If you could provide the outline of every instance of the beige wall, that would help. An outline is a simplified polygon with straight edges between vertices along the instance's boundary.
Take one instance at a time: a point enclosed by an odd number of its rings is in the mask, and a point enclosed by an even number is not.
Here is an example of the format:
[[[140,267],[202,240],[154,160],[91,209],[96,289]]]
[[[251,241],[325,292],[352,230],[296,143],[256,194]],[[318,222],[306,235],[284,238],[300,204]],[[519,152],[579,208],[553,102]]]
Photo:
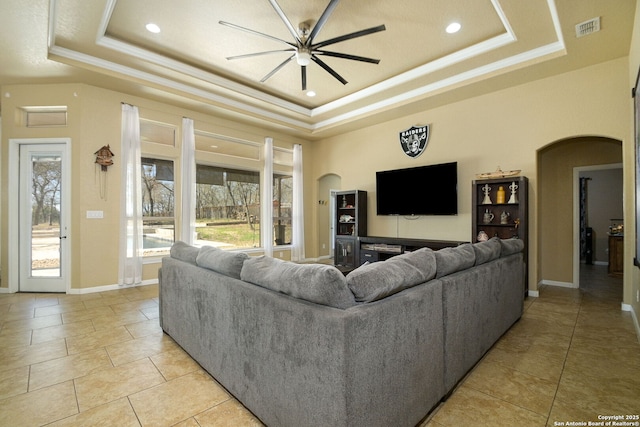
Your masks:
[[[120,194],[120,143],[121,103],[126,102],[139,107],[141,117],[175,125],[177,137],[176,147],[161,146],[151,147],[143,143],[142,152],[150,150],[162,157],[175,159],[175,176],[180,177],[179,154],[182,116],[193,118],[196,129],[203,129],[252,141],[263,141],[266,136],[274,137],[274,146],[290,148],[296,143],[303,143],[303,151],[308,151],[307,142],[256,127],[240,124],[156,102],[87,85],[74,84],[70,85],[24,85],[6,86],[2,88],[2,104],[2,189],[0,266],[7,266],[7,254],[17,248],[8,248],[7,191],[8,139],[64,137],[71,139],[72,153],[71,165],[72,189],[71,238],[71,289],[76,290],[118,284],[118,265]],[[26,128],[20,121],[20,106],[68,105],[68,126],[60,128]],[[115,165],[109,168],[106,200],[101,198],[96,172],[94,151],[108,143],[113,151]],[[151,281],[157,278],[158,262],[143,265],[143,280]],[[104,212],[104,219],[86,219],[86,210],[99,210]],[[2,268],[1,285],[8,288],[8,268]],[[305,233],[313,239],[312,220],[308,219]],[[311,198],[305,197],[305,210],[312,213]],[[311,157],[304,156],[304,168],[311,169]],[[305,182],[305,194],[312,194],[312,183]],[[180,205],[180,193],[176,191],[176,206]],[[289,251],[282,251],[282,258],[289,258]],[[180,221],[179,211],[175,220]]]
[[[560,282],[566,285],[578,284],[578,278],[573,277],[574,248],[575,237],[573,233],[574,221],[574,167],[622,163],[622,147],[620,142],[612,139],[592,137],[580,137],[557,142],[539,151],[538,159],[538,218],[539,224],[537,237],[538,241],[539,277],[548,282]]]
[[[636,215],[635,205],[636,201],[635,176],[635,163],[636,149],[633,143],[629,142],[623,145],[625,191],[624,196],[625,203],[624,207],[625,217],[625,236],[635,236],[636,231],[635,219]],[[633,259],[636,255],[635,239],[626,237],[625,242],[624,288],[625,290],[623,302],[633,307],[637,323],[640,316],[640,269],[634,266]],[[635,85],[640,67],[640,1],[636,1],[635,21],[628,62],[628,89]],[[627,117],[630,123],[633,123],[633,100],[628,96],[629,110]],[[635,136],[633,126],[628,130],[627,141],[634,141]],[[640,331],[640,324],[636,323],[636,328]]]
[[[539,275],[537,254],[538,182],[536,166],[536,154],[539,149],[556,141],[583,135],[598,135],[629,142],[628,64],[626,57],[616,60],[444,106],[327,139],[313,144],[311,148],[314,157],[324,161],[314,163],[313,176],[315,180],[329,172],[341,176],[343,189],[361,189],[369,192],[368,222],[369,235],[459,240],[471,240],[471,182],[477,173],[492,171],[499,165],[503,170],[520,169],[530,180],[530,222],[529,237],[530,287],[535,290],[539,281],[545,279]],[[423,217],[416,220],[394,217],[378,217],[375,213],[375,171],[439,163],[458,161],[459,215],[454,217]],[[432,124],[431,137],[425,152],[415,160],[407,157],[400,148],[397,138],[398,132],[415,124]],[[409,189],[415,197],[429,197],[429,187],[438,183],[427,183],[423,186]],[[366,162],[356,160],[366,156]]]

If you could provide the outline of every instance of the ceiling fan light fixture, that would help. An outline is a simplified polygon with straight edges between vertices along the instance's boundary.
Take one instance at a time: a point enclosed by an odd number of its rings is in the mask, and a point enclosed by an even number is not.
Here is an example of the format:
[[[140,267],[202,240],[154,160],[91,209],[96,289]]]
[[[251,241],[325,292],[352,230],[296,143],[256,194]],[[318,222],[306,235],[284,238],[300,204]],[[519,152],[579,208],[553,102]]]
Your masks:
[[[311,53],[306,49],[299,49],[296,53],[296,62],[301,66],[306,66],[310,64],[311,60]]]

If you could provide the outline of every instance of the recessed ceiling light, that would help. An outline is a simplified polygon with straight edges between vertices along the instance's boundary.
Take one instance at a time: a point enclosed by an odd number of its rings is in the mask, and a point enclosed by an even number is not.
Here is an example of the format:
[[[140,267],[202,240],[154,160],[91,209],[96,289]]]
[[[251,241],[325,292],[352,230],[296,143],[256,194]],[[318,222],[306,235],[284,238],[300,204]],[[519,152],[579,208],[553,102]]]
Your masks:
[[[160,33],[160,31],[161,31],[159,26],[153,23],[147,23],[145,27],[149,32],[154,33]]]
[[[308,97],[312,97],[316,96],[316,92],[312,90],[308,90],[306,93],[306,94]]]
[[[450,34],[452,34],[458,32],[461,28],[461,24],[457,23],[458,22],[453,22],[446,27],[446,32]]]

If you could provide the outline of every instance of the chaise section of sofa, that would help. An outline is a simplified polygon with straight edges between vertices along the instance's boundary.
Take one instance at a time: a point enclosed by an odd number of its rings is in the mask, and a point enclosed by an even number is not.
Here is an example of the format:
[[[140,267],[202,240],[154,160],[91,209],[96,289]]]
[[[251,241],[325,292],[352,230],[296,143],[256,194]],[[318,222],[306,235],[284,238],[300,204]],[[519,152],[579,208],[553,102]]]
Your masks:
[[[506,243],[510,248],[503,251],[501,241],[496,238],[489,241],[446,250],[449,264],[453,266],[447,274],[440,278],[443,284],[443,316],[445,371],[444,375],[446,391],[450,392],[456,385],[506,331],[521,317],[523,310],[524,275],[521,240]],[[512,251],[511,246],[517,248]]]

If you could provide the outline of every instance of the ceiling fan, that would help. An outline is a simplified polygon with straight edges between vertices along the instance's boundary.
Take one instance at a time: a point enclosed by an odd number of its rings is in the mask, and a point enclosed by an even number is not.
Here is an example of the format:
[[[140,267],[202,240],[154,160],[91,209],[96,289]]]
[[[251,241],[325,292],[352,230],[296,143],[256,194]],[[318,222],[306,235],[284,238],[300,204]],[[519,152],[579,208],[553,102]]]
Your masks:
[[[224,21],[219,21],[220,24],[279,42],[288,45],[287,49],[274,50],[227,57],[226,59],[231,60],[241,59],[284,52],[292,52],[292,54],[259,81],[263,83],[295,58],[296,62],[301,68],[302,90],[307,90],[307,78],[306,67],[313,61],[343,84],[347,84],[346,80],[318,57],[322,55],[370,63],[378,64],[381,60],[371,58],[324,50],[323,48],[330,45],[382,31],[386,29],[384,25],[374,27],[347,34],[317,43],[314,40],[325,24],[340,0],[331,0],[313,28],[308,21],[301,23],[296,30],[275,0],[268,0],[288,29],[295,41],[291,42]]]

